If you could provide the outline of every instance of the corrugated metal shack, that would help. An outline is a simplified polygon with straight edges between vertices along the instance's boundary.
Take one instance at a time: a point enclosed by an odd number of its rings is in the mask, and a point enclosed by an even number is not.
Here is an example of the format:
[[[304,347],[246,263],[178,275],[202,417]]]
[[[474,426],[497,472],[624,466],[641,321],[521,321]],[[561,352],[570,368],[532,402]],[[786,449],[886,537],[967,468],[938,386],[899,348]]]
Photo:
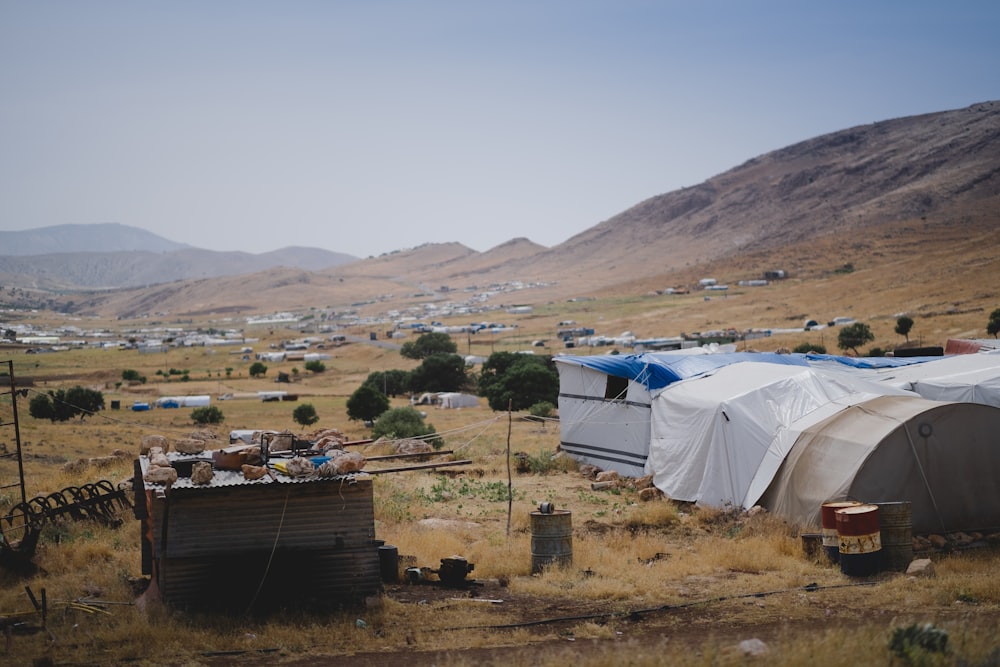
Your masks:
[[[141,502],[139,490],[145,490],[145,507],[136,510],[143,523],[143,573],[151,576],[163,600],[171,606],[190,609],[223,609],[235,611],[272,611],[277,609],[330,608],[354,605],[381,591],[378,545],[375,540],[372,477],[363,473],[326,478],[296,478],[273,474],[248,482],[240,471],[216,470],[209,484],[194,485],[189,477],[180,477],[170,486],[143,481],[150,461],[141,455],[136,464],[137,507]]]

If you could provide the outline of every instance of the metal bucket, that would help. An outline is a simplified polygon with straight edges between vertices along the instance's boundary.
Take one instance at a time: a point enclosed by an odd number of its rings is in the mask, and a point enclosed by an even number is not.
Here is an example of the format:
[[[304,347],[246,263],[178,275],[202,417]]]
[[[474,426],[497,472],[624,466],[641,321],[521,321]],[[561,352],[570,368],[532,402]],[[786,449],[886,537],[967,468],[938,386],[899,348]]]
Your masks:
[[[550,566],[567,566],[572,564],[572,512],[565,510],[553,510],[549,512],[534,511],[530,513],[532,573],[535,574]]]
[[[862,504],[858,501],[844,500],[842,501],[829,501],[821,505],[822,546],[830,562],[835,563],[839,562],[839,540],[837,532],[836,511],[843,508]]]
[[[382,545],[378,547],[378,554],[380,577],[382,582],[388,584],[395,584],[399,582],[399,563],[398,548],[393,545]]]
[[[879,523],[882,552],[882,569],[896,571],[905,571],[914,557],[913,549],[912,512],[910,501],[876,503],[879,509]]]
[[[842,573],[849,576],[862,577],[873,575],[879,571],[881,558],[881,541],[879,529],[879,507],[873,504],[860,504],[835,511],[839,543],[839,559]]]

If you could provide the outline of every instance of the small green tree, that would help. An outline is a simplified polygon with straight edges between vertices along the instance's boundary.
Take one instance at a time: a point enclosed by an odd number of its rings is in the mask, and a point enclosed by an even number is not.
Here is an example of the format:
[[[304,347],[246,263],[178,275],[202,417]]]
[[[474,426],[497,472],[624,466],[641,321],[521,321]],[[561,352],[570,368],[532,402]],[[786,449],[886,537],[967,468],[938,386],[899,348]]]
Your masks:
[[[313,405],[308,403],[304,403],[297,406],[293,411],[292,416],[294,421],[304,427],[314,425],[319,419],[319,418]]]
[[[868,325],[860,322],[855,322],[856,323],[843,327],[838,334],[838,348],[845,350],[852,350],[856,356],[860,356],[857,348],[875,340],[875,336],[871,331]]]
[[[1000,332],[1000,308],[993,310],[990,315],[986,330],[988,334],[996,338]]]
[[[406,406],[391,409],[382,414],[376,422],[372,430],[372,437],[377,438],[384,437],[393,439],[416,438],[426,439],[436,449],[440,449],[443,443],[439,437],[427,438],[436,431],[431,423],[424,423],[424,417],[414,407]]]
[[[490,407],[496,411],[507,410],[509,405],[515,411],[527,409],[542,400],[554,404],[558,401],[559,383],[558,374],[549,356],[529,355],[506,352],[497,352],[490,355],[482,367],[478,382],[479,394],[487,398]]]
[[[43,419],[49,419],[53,422],[60,421],[66,421],[78,415],[81,421],[88,415],[104,409],[104,398],[102,392],[78,386],[66,390],[51,390],[46,394],[37,394],[29,403],[29,414],[33,417]]]
[[[546,418],[551,416],[555,408],[555,407],[551,402],[545,401],[541,401],[529,407],[529,413],[533,416],[541,418]]]
[[[325,371],[326,367],[324,363],[320,360],[310,360],[305,363],[305,369],[313,373],[321,373]]]
[[[191,413],[191,420],[196,424],[202,425],[211,424],[221,424],[224,420],[224,416],[221,410],[215,406],[201,406],[193,409]]]
[[[457,345],[448,334],[435,332],[423,333],[414,341],[408,341],[401,346],[400,353],[404,358],[419,360],[438,354],[453,354],[457,352]]]
[[[267,366],[259,361],[255,361],[250,367],[248,371],[251,377],[256,378],[265,375],[267,371]]]
[[[461,390],[467,381],[465,359],[458,354],[434,354],[425,358],[421,364],[410,372],[410,389],[415,392],[427,391],[440,392],[452,392]]]
[[[137,371],[132,369],[122,370],[122,380],[126,382],[137,382],[143,384],[145,384],[148,379]]]
[[[905,315],[902,315],[897,318],[895,329],[895,333],[904,336],[907,342],[909,342],[908,334],[909,334],[914,324],[913,319]]]
[[[804,354],[813,353],[824,354],[828,353],[824,345],[805,342],[800,344],[793,349],[793,352]]]
[[[388,396],[393,397],[406,394],[410,391],[410,372],[405,370],[395,369],[384,371],[378,371],[370,373],[364,383]]]
[[[54,422],[56,421],[53,404],[49,395],[45,394],[35,394],[29,402],[29,413],[33,418],[40,419],[48,419]]]
[[[377,389],[367,384],[362,384],[348,399],[346,405],[349,419],[367,422],[373,421],[389,409],[390,402],[387,396]]]

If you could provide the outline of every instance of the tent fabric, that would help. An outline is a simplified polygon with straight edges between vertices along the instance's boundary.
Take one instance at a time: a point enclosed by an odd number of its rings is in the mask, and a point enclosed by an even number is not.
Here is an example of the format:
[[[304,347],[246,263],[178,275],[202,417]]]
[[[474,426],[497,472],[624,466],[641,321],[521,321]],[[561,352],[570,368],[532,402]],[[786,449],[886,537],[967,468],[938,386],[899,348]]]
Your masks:
[[[847,369],[841,366],[841,370],[903,389],[912,391],[919,395],[932,400],[972,402],[1000,407],[1000,352],[935,357],[919,364],[864,370]],[[833,369],[833,366],[825,365],[822,367]]]
[[[791,444],[779,437],[795,420],[828,406],[841,407],[889,393],[902,394],[899,390],[842,374],[828,373],[805,366],[740,362],[719,369],[716,373],[678,382],[657,394],[652,403],[649,452],[646,467],[647,474],[653,474],[653,484],[674,500],[702,502],[714,506],[747,505],[747,495],[756,477],[758,485],[770,480]]]
[[[454,409],[466,407],[474,407],[479,405],[478,397],[469,394],[454,392],[444,392],[437,395],[438,402],[441,409]]]
[[[642,384],[650,391],[659,390],[675,382],[711,372],[732,364],[745,361],[762,363],[805,366],[809,364],[804,355],[768,353],[740,352],[713,354],[679,354],[672,352],[653,352],[640,354],[620,355],[566,356],[553,358],[557,364],[583,366],[613,376],[631,379]]]
[[[777,515],[800,525],[820,526],[820,506],[830,499],[849,498],[869,503],[911,501],[912,529],[918,533],[1000,529],[1000,445],[994,435],[1000,431],[1000,408],[972,403],[944,403],[921,398],[885,396],[854,405],[803,430],[761,500],[761,504]]]
[[[606,398],[609,375],[584,365],[568,364],[556,364],[560,377],[560,391],[558,402],[560,421],[560,449],[582,462],[597,466],[605,470],[614,470],[623,475],[637,477],[644,474],[649,442],[650,408],[650,396],[647,388],[640,383],[628,380],[625,395]]]

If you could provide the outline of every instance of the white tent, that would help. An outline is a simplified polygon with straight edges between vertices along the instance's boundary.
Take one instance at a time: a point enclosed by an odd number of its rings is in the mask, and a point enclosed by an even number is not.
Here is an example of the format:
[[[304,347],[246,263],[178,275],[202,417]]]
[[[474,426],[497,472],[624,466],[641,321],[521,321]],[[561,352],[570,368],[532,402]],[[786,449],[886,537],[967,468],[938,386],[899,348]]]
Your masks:
[[[669,371],[662,377],[656,374],[663,366],[686,358],[712,354],[718,350],[717,346],[630,355],[554,356],[560,380],[558,402],[561,436],[560,448],[577,460],[630,477],[643,477],[649,449],[651,393],[681,376]]]
[[[1000,408],[970,403],[945,403],[918,398],[886,396],[854,405],[803,429],[760,501],[768,510],[797,524],[819,526],[821,503],[838,498],[850,498],[866,502],[911,501],[913,532],[951,532],[961,530],[995,530],[1000,528],[1000,446],[995,434],[1000,433]]]
[[[903,394],[907,392],[843,374],[831,373],[806,366],[740,362],[719,369],[712,373],[671,384],[656,395],[652,400],[650,440],[646,471],[654,475],[654,485],[674,500],[697,501],[716,506],[751,506],[757,497],[747,497],[755,478],[770,480],[793,441],[783,437],[794,422],[810,414],[827,415],[853,404],[886,394]]]
[[[852,359],[827,357],[810,361],[814,365],[852,375],[861,376],[899,388],[910,390],[923,397],[934,400],[978,403],[1000,407],[1000,352],[950,355],[923,359],[919,362],[905,365],[869,368],[846,365],[844,361],[856,362]]]
[[[155,402],[155,407],[202,407],[209,406],[211,401],[210,396],[206,395],[194,395],[190,396],[171,396],[158,398]]]
[[[451,409],[467,407],[475,407],[479,405],[478,398],[474,395],[456,392],[445,392],[438,394],[438,398],[439,408],[444,409]]]

